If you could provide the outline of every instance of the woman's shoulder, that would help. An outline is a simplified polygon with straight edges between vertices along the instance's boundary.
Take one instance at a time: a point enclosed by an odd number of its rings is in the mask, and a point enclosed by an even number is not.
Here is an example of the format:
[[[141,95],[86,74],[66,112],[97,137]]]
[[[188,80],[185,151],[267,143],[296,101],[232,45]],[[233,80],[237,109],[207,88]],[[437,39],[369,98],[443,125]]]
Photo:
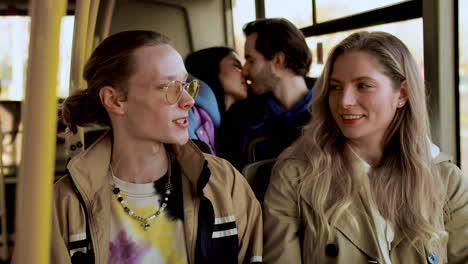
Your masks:
[[[444,180],[450,180],[450,178],[462,178],[464,177],[462,172],[457,165],[453,163],[453,161],[452,157],[447,154],[441,152],[437,157],[435,157],[434,161],[438,168],[441,176]]]
[[[307,160],[299,158],[281,158],[277,160],[275,165],[272,170],[271,175],[270,183],[276,183],[283,184],[287,183],[292,186],[296,186],[302,182],[303,182],[306,176],[307,170],[309,166]]]
[[[291,157],[287,158],[281,158],[277,160],[274,168],[274,172],[291,175],[291,174],[298,175],[302,175],[304,172],[308,167],[309,166],[307,161],[308,160],[295,157]]]
[[[449,198],[458,192],[467,193],[468,198],[468,179],[463,173],[457,165],[452,162],[452,158],[448,155],[444,153],[440,153],[435,159],[435,162],[439,169],[439,174],[447,190],[447,195]]]

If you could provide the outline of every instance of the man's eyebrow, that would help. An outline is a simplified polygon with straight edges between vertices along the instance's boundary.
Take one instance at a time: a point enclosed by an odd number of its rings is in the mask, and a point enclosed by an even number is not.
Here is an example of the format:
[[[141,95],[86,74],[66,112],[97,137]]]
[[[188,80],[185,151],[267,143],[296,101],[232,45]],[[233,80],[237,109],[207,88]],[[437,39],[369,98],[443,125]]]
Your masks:
[[[154,82],[158,83],[160,84],[152,84],[155,85],[158,87],[164,86],[171,82],[176,81],[183,82],[183,83],[187,82],[188,76],[189,78],[189,74],[187,71],[183,76],[181,80],[180,76],[182,75],[174,75],[172,74],[164,76],[159,76],[160,78]],[[160,83],[162,81],[160,80],[165,80],[164,83]]]

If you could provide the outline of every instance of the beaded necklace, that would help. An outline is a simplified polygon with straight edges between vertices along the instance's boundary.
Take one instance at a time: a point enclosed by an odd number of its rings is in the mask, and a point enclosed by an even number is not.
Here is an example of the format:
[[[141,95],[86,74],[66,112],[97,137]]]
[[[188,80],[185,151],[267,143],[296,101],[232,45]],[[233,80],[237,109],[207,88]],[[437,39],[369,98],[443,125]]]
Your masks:
[[[171,181],[171,160],[169,157],[168,166],[168,180],[165,186],[166,191],[165,192],[165,196],[162,205],[157,209],[155,213],[150,216],[146,218],[139,216],[130,208],[125,200],[121,195],[120,190],[116,185],[115,181],[113,179],[112,187],[113,187],[112,191],[117,200],[122,207],[125,212],[134,219],[140,222],[140,226],[142,227],[144,231],[147,231],[151,226],[149,222],[153,219],[159,216],[165,209],[169,200],[169,196],[173,188]],[[111,165],[110,169],[112,180],[115,176]]]

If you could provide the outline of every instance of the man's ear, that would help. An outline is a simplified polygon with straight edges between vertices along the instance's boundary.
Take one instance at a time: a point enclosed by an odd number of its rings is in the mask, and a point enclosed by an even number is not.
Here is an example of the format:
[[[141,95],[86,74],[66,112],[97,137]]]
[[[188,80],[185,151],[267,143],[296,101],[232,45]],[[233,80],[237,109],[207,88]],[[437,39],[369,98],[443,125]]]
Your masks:
[[[398,102],[398,106],[396,107],[400,108],[404,106],[407,102],[408,98],[407,91],[408,93],[407,82],[405,79],[404,81],[402,81],[399,92]]]
[[[122,98],[121,92],[120,92],[116,89],[110,86],[105,86],[100,89],[99,94],[100,99],[102,104],[107,111],[115,115],[120,115],[124,114],[124,102]]]
[[[285,69],[285,55],[284,53],[280,51],[275,54],[272,59],[273,67],[276,69]]]

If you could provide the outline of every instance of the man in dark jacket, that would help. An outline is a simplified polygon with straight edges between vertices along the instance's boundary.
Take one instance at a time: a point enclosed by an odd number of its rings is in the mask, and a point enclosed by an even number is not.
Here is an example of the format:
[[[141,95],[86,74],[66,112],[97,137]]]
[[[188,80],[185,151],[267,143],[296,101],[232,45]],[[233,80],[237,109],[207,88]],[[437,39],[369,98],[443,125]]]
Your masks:
[[[306,124],[310,117],[308,106],[312,96],[313,79],[305,77],[309,70],[312,60],[312,56],[301,31],[286,19],[263,19],[250,22],[244,26],[244,33],[247,37],[245,45],[245,56],[246,62],[243,68],[243,74],[250,84],[252,96],[241,102],[232,106],[223,120],[217,141],[219,150],[218,154],[227,159],[240,170],[250,162],[277,157],[284,149],[294,142],[300,134],[301,127]]]

